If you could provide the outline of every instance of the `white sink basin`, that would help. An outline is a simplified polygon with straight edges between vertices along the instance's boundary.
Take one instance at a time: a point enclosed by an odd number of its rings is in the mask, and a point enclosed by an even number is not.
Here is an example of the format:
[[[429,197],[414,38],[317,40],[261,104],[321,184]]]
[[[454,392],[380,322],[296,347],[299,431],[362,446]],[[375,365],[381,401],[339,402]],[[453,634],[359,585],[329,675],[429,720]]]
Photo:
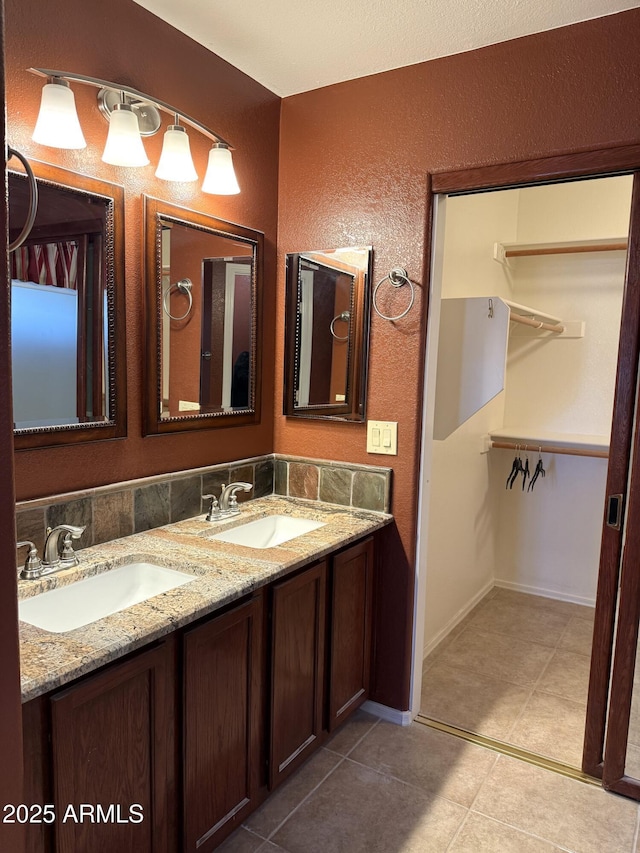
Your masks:
[[[232,529],[206,538],[258,549],[266,549],[274,547],[316,529],[325,526],[325,523],[301,518],[279,515],[271,515],[241,525]]]
[[[23,600],[19,600],[19,619],[53,633],[63,633],[86,625],[160,594],[185,584],[195,579],[194,575],[144,562],[129,564]]]

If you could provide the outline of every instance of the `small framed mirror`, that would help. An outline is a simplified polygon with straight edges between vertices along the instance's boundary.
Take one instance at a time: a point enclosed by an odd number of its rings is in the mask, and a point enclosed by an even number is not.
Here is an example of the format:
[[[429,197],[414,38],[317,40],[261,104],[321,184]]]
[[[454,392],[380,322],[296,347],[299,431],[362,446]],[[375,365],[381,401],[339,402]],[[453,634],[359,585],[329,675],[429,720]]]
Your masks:
[[[124,192],[122,187],[35,161],[31,164],[38,188],[38,206],[32,230],[23,244],[10,254],[13,412],[15,448],[26,449],[126,436],[126,363],[124,310]],[[29,206],[29,190],[26,174],[8,171],[9,241],[21,231]]]
[[[362,422],[366,416],[366,385],[368,360],[372,247],[349,247],[330,250],[288,254],[286,258],[286,334],[284,412],[288,416]]]
[[[259,303],[262,268],[263,235],[259,232],[145,196],[145,252],[147,357],[145,434],[151,434],[256,423],[259,419],[260,389]]]

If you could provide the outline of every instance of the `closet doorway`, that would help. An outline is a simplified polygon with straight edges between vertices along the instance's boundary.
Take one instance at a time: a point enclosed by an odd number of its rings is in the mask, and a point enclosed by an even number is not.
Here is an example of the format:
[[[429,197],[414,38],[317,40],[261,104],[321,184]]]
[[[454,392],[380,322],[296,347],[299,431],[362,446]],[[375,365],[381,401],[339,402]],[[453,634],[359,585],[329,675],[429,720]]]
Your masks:
[[[557,157],[548,173],[532,176],[533,187],[513,179],[519,165],[434,177],[433,188],[454,189],[436,196],[426,375],[426,398],[420,526],[420,574],[416,645],[422,652],[421,716],[593,774],[601,772],[615,601],[623,538],[616,513],[624,501],[611,502],[609,526],[602,524],[607,495],[625,494],[630,461],[638,350],[637,282],[630,287],[627,249],[634,180],[632,172],[582,177],[598,170],[573,163],[573,172]],[[596,597],[599,601],[596,653],[598,675],[589,690]],[[585,727],[590,731],[590,750],[583,761]]]

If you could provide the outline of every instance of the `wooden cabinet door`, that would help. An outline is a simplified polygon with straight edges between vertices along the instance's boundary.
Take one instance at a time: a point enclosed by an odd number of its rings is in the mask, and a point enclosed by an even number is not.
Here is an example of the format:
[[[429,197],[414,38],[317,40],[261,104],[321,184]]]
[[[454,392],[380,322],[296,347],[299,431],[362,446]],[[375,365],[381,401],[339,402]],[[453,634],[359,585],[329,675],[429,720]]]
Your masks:
[[[331,578],[330,630],[329,635],[329,732],[340,724],[368,697],[370,678],[372,589],[373,585],[373,539],[369,538],[335,555],[333,559]]]
[[[291,579],[275,584],[272,590],[272,649],[270,785],[274,787],[295,769],[317,746],[322,733],[322,710],[323,696],[326,563],[322,561]]]
[[[166,644],[162,643],[51,697],[53,782],[56,817],[55,825],[56,853],[112,853],[116,851],[135,851],[139,853],[171,853],[170,833],[170,798],[174,793],[174,693],[172,677],[173,661]]]
[[[184,851],[210,851],[253,810],[260,783],[262,696],[262,662],[261,647],[262,597],[258,597],[184,633],[184,703],[183,726],[184,786]]]

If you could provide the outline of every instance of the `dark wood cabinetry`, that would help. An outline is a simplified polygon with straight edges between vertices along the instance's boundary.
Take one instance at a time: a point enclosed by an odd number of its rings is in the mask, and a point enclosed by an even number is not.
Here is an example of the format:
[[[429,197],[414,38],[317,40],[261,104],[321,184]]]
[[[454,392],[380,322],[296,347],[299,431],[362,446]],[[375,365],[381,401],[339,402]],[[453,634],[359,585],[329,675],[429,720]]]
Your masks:
[[[171,799],[174,794],[174,717],[173,662],[168,643],[162,643],[52,696],[51,711],[53,798],[56,810],[55,837],[57,853],[111,853],[115,850],[134,850],[138,853],[171,853]]]
[[[370,679],[372,592],[373,588],[373,539],[369,538],[339,553],[333,558],[330,584],[329,659],[328,704],[328,727],[330,732],[343,722],[368,696]]]
[[[115,850],[142,853],[210,853],[257,807],[271,789],[292,773],[369,694],[374,539],[368,538],[263,589],[249,597],[65,688],[27,703],[23,708],[26,804],[54,804],[56,819],[52,824],[27,825],[28,853],[110,853]]]
[[[326,562],[322,561],[289,580],[274,584],[272,591],[272,618],[271,719],[270,786],[274,787],[295,769],[316,747],[322,732],[324,663]]]
[[[184,850],[206,852],[214,849],[254,808],[260,785],[260,764],[262,736],[262,597],[256,598],[185,632],[183,640],[183,697]]]

